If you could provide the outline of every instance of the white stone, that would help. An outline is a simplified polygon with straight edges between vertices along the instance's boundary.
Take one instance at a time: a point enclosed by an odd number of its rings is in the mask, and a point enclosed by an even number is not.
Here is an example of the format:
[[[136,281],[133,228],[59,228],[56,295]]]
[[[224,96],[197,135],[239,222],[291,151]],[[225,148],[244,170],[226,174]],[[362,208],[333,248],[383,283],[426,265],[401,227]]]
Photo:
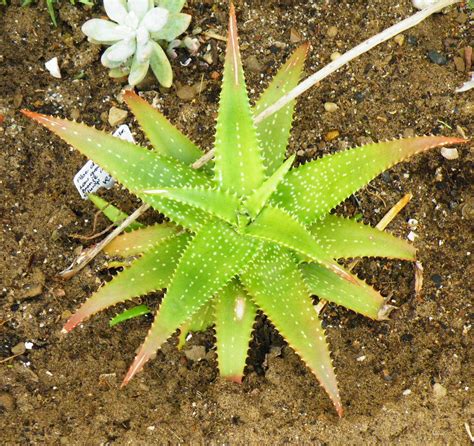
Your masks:
[[[412,3],[414,7],[420,10],[424,9],[437,3],[440,0],[412,0]]]
[[[438,383],[435,383],[433,386],[433,394],[436,399],[439,399],[445,397],[447,394],[447,389],[442,385]]]
[[[459,158],[459,154],[457,149],[455,148],[449,148],[443,147],[441,150],[441,154],[445,159],[452,160],[457,159]]]
[[[405,390],[401,393],[405,396],[407,396],[411,394],[412,393],[411,389],[407,389]]]
[[[114,127],[114,126],[122,124],[128,116],[128,112],[119,108],[115,107],[111,107],[109,111],[108,120],[110,126]]]
[[[45,63],[45,67],[53,77],[58,78],[62,78],[58,62],[58,58],[54,57]]]

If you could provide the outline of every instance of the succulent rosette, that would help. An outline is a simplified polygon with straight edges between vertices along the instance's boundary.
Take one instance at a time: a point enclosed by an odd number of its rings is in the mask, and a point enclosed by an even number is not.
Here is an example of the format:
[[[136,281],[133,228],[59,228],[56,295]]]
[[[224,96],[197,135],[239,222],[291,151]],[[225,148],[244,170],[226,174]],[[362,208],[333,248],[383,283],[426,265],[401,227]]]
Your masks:
[[[192,16],[180,12],[184,4],[184,0],[160,0],[156,7],[153,0],[104,0],[105,11],[110,20],[95,18],[83,23],[82,30],[91,43],[110,45],[103,53],[101,59],[102,64],[110,70],[110,77],[121,77],[128,74],[128,81],[130,85],[136,85],[142,81],[150,68],[161,85],[171,87],[173,76],[172,69],[167,56],[160,43],[171,42],[188,28]]]

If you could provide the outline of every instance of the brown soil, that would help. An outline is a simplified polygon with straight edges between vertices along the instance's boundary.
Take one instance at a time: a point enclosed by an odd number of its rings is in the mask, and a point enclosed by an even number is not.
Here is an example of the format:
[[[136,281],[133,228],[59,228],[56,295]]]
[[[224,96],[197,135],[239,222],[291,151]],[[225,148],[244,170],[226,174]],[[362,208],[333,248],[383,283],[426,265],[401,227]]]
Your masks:
[[[113,105],[123,85],[108,78],[98,59],[100,50],[86,42],[79,27],[92,13],[63,1],[59,10],[59,28],[52,28],[44,7],[3,7],[0,19],[0,113],[5,117],[0,127],[1,149],[2,229],[0,316],[0,360],[9,358],[18,342],[33,341],[33,348],[0,363],[0,430],[3,444],[112,444],[213,443],[409,444],[470,444],[464,423],[474,428],[472,398],[472,302],[469,290],[472,216],[472,147],[460,147],[458,160],[448,161],[437,150],[390,170],[339,209],[347,215],[362,213],[373,225],[404,193],[413,192],[413,200],[390,227],[398,236],[407,237],[409,217],[418,220],[416,246],[425,269],[422,296],[414,297],[413,265],[396,261],[363,260],[358,274],[373,283],[399,307],[388,322],[374,322],[332,305],[324,315],[347,415],[340,420],[312,374],[283,342],[266,321],[260,322],[243,386],[224,382],[217,376],[211,333],[194,337],[190,343],[207,347],[206,359],[192,363],[170,343],[124,391],[117,386],[151,322],[143,317],[109,329],[108,320],[116,309],[97,316],[65,338],[59,333],[65,317],[90,295],[104,277],[97,274],[103,262],[100,258],[69,282],[60,282],[55,275],[72,261],[81,245],[72,233],[90,234],[95,211],[90,203],[80,199],[71,179],[85,160],[52,135],[19,115],[20,107],[78,119],[111,132],[104,116]],[[383,44],[320,84],[300,101],[290,151],[297,151],[300,160],[362,142],[413,134],[455,134],[457,125],[473,136],[473,93],[455,94],[454,89],[466,79],[466,74],[456,70],[453,60],[466,45],[474,46],[468,15],[457,7],[444,14],[436,15],[407,33],[402,47],[393,41]],[[292,27],[313,44],[307,70],[308,74],[327,63],[332,52],[343,51],[413,12],[410,0],[325,2],[294,0],[237,2],[243,55],[248,65],[248,82],[254,98],[295,45],[289,41]],[[220,81],[211,74],[222,69],[219,60],[210,66],[195,57],[187,67],[174,63],[176,82],[190,85],[205,81],[205,90],[188,103],[178,99],[174,89],[158,91],[153,81],[143,88],[145,97],[155,100],[173,121],[205,148],[211,145]],[[193,1],[188,8],[194,15],[193,25],[225,34],[227,2]],[[136,200],[117,189],[104,194],[129,211],[137,206]],[[55,80],[44,70],[44,62],[58,55],[64,78]],[[435,65],[426,56],[431,49],[447,55],[447,65]],[[337,102],[340,110],[331,114],[324,112],[323,102]],[[328,143],[324,142],[325,133],[339,129],[340,137]],[[445,387],[447,394],[437,398],[432,389],[435,382]],[[329,26],[338,27],[337,37],[329,38],[326,33]],[[224,42],[212,41],[217,54],[222,54]],[[130,115],[127,121],[135,133],[140,131]],[[98,230],[108,225],[100,218]],[[146,301],[156,306],[156,295]]]

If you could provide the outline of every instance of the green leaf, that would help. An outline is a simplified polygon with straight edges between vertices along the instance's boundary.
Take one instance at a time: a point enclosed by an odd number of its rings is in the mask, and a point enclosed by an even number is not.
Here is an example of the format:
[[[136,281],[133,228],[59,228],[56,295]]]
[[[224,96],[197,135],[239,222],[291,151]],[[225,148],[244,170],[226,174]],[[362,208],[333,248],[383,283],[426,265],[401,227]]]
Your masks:
[[[186,1],[187,0],[159,0],[159,6],[165,8],[171,13],[179,13],[183,7]]]
[[[171,42],[177,38],[180,35],[185,32],[189,25],[191,21],[191,15],[180,13],[171,13],[165,26],[157,32],[151,34],[154,40],[164,40],[167,42]]]
[[[243,284],[256,304],[268,317],[288,343],[298,354],[315,375],[331,399],[337,411],[341,417],[343,411],[329,350],[321,323],[313,306],[309,291],[293,258],[287,250],[275,244],[265,244],[264,248],[254,263],[253,267],[240,276]]]
[[[320,263],[346,279],[353,282],[352,276],[333,260],[328,253],[321,248],[318,243],[302,224],[289,214],[282,210],[277,208],[268,207],[264,208],[257,218],[243,230],[245,233],[252,236],[277,243],[282,246],[293,250],[307,257],[313,261]]]
[[[135,93],[131,91],[127,91],[124,95],[124,99],[130,109],[135,116],[142,129],[152,145],[157,152],[163,155],[171,157],[179,160],[186,164],[190,164],[202,156],[201,150],[186,136],[168,121],[166,117],[159,111]]]
[[[232,3],[231,7],[223,81],[216,129],[215,146],[215,173],[218,184],[239,196],[249,194],[263,183],[264,176],[264,169],[261,152],[259,147],[248,98],[246,88],[239,49],[235,13]]]
[[[231,224],[237,224],[237,212],[241,203],[237,198],[225,190],[197,188],[166,189],[162,188],[160,189],[143,191],[147,194],[163,196],[165,198],[189,205],[208,213],[212,216],[220,218]]]
[[[24,110],[25,115],[35,120],[59,136],[112,175],[119,182],[144,201],[165,214],[175,222],[193,230],[198,230],[205,222],[208,215],[189,206],[177,203],[161,198],[140,193],[144,190],[160,187],[191,187],[208,185],[209,181],[203,173],[190,168],[177,160],[162,156],[157,153],[90,127],[75,122],[48,116]]]
[[[160,224],[152,225],[123,234],[117,237],[104,247],[104,253],[110,256],[128,257],[135,256],[155,247],[159,244],[168,239],[177,235],[179,230],[176,226],[166,223],[162,223]]]
[[[296,155],[292,155],[257,189],[245,202],[244,206],[252,218],[254,218],[258,215],[280,183],[291,167]]]
[[[110,203],[98,196],[94,194],[89,194],[88,197],[93,204],[113,223],[117,225],[123,222],[128,216],[127,214],[116,207]],[[123,231],[128,232],[144,227],[141,223],[134,221]]]
[[[154,41],[150,40],[152,47],[152,52],[150,58],[150,66],[155,76],[161,85],[166,88],[170,88],[172,84],[173,80],[173,74],[172,69],[170,63],[166,54],[160,45]]]
[[[127,384],[130,380],[156,352],[171,335],[188,320],[235,276],[248,268],[252,259],[257,255],[259,244],[244,236],[240,235],[226,223],[219,220],[212,220],[198,232],[182,256],[180,262],[146,339],[123,381],[123,385]]]
[[[187,337],[190,332],[195,332],[204,331],[211,327],[214,323],[214,308],[212,304],[208,303],[202,307],[195,313],[191,317],[191,318],[180,327],[180,333],[178,339],[178,348],[180,349],[184,346]]]
[[[379,174],[399,162],[413,155],[432,148],[449,144],[462,143],[466,141],[458,138],[429,136],[403,139],[399,140],[372,144],[336,153],[305,164],[289,172],[272,198],[273,203],[296,214],[300,221],[305,224],[309,224],[322,217],[337,205],[368,183]]]
[[[238,282],[234,280],[223,290],[219,294],[216,299],[215,308],[215,323],[217,352],[220,375],[229,380],[240,383],[242,380],[244,370],[251,336],[257,312],[257,308],[249,298],[246,292]]]
[[[138,305],[126,310],[112,318],[109,322],[109,327],[112,327],[127,320],[141,316],[151,313],[151,310],[145,305]]]
[[[150,64],[150,60],[141,61],[138,57],[137,52],[133,57],[128,78],[128,83],[132,86],[139,84],[145,77],[148,71]]]
[[[321,247],[335,258],[364,257],[374,257],[395,258],[414,261],[416,258],[416,250],[414,246],[401,239],[394,236],[389,233],[358,222],[354,220],[341,217],[334,215],[328,215],[322,219],[316,222],[310,227],[310,231]]]
[[[286,106],[263,121],[257,124],[257,132],[268,176],[272,175],[280,166],[284,159],[288,144],[296,100],[293,100]],[[254,117],[256,116],[278,100],[297,85],[300,79],[309,45],[304,44],[297,48],[284,65],[279,70],[267,89],[266,89],[257,102],[253,110]]]
[[[377,320],[387,319],[388,314],[393,307],[385,304],[385,299],[373,288],[355,276],[353,276],[359,285],[355,285],[345,280],[341,279],[338,275],[320,265],[314,264],[302,264],[300,268],[311,293],[323,299],[336,303],[356,312]]]
[[[183,234],[165,241],[155,249],[148,251],[140,258],[133,262],[131,266],[120,273],[111,281],[106,284],[88,299],[71,317],[62,329],[68,332],[94,314],[109,307],[141,295],[145,295],[151,292],[160,290],[168,286],[170,279],[183,250],[190,239],[189,235]]]

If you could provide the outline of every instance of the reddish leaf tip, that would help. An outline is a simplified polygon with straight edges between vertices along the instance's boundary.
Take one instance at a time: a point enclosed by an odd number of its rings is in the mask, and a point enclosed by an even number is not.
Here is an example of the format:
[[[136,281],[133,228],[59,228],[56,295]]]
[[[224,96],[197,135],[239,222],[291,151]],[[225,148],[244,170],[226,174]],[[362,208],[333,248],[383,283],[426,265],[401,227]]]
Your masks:
[[[344,410],[341,403],[339,402],[334,402],[334,405],[338,414],[339,417],[342,418],[344,414]]]
[[[76,326],[82,322],[83,318],[79,316],[78,317],[78,313],[74,313],[68,320],[61,331],[68,333],[72,331]]]
[[[21,113],[31,119],[38,120],[44,117],[42,114],[25,109],[20,109]]]
[[[144,101],[144,99],[139,96],[135,91],[131,90],[126,90],[123,94],[123,98],[127,103],[127,100],[135,99],[136,100],[140,100]]]
[[[231,376],[227,376],[224,378],[228,381],[233,382],[238,384],[242,384],[242,381],[243,379],[241,375],[235,375]]]
[[[142,348],[135,358],[132,364],[126,374],[120,387],[121,388],[125,387],[136,374],[141,371],[146,362],[149,360],[151,355],[145,351]]]

